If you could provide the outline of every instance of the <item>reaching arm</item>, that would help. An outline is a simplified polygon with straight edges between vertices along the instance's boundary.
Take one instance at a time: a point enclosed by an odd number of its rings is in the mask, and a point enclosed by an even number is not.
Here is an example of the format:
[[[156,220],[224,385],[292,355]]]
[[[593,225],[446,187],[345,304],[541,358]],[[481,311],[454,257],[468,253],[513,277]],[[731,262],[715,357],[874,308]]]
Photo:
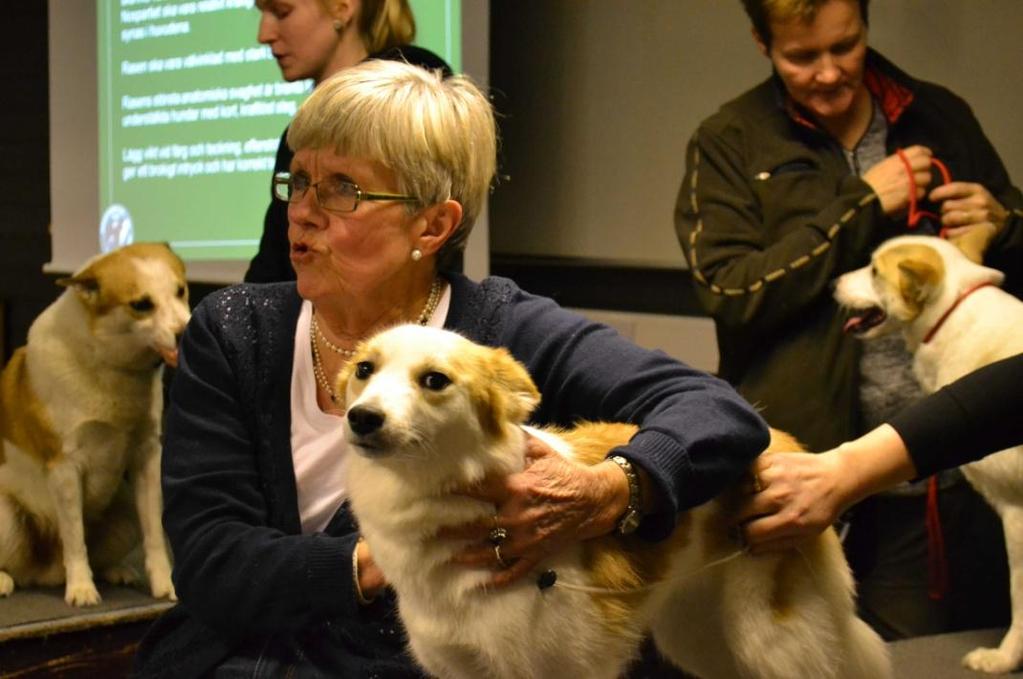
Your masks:
[[[753,464],[763,490],[749,498],[740,513],[748,543],[756,551],[768,551],[787,548],[831,525],[846,508],[874,493],[913,478],[926,477],[938,471],[963,464],[1023,442],[1023,418],[1018,417],[1018,403],[1023,394],[1023,354],[982,367],[912,405],[870,433],[822,454],[784,453],[764,455]]]

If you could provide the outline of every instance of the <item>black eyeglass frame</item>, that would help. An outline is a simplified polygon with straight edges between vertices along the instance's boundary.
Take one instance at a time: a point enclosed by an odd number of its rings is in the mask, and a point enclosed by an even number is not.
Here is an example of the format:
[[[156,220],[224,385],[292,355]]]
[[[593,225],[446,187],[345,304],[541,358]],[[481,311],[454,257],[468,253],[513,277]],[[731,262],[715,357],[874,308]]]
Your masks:
[[[271,190],[273,199],[288,203],[296,203],[303,199],[309,190],[313,189],[317,204],[323,210],[340,214],[347,214],[355,211],[362,201],[390,201],[406,203],[420,203],[418,198],[404,194],[364,191],[354,182],[340,179],[339,184],[344,184],[354,188],[354,204],[351,209],[345,210],[325,205],[319,189],[325,180],[317,182],[309,182],[306,188],[298,196],[293,186],[293,178],[290,172],[280,172],[273,175]]]

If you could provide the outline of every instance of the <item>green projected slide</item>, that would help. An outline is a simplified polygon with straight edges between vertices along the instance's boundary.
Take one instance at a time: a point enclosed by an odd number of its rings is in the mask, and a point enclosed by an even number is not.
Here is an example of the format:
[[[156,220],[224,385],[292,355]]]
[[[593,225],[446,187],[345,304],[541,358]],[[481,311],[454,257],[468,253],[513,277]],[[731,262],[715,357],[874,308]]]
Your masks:
[[[279,137],[312,86],[311,81],[284,82],[268,48],[256,42],[259,15],[251,0],[111,0],[98,3],[99,131],[99,182],[101,215],[97,215],[101,251],[134,241],[167,241],[186,260],[249,259],[256,251],[270,194],[270,180]],[[410,0],[417,22],[417,43],[441,55],[457,71],[461,70],[461,0]]]

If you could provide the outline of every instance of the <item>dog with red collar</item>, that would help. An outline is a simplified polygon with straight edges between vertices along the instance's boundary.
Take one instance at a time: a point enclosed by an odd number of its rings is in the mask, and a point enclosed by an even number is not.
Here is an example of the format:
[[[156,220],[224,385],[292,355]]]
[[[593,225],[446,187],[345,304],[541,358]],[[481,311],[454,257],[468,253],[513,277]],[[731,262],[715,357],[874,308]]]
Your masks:
[[[899,331],[913,356],[913,372],[927,394],[983,366],[1023,352],[1023,302],[999,288],[1005,276],[999,271],[979,264],[978,248],[961,248],[951,242],[932,236],[903,236],[883,242],[872,255],[871,264],[837,278],[834,299],[851,313],[845,329],[864,340]],[[965,656],[962,663],[973,669],[993,673],[1010,672],[1023,665],[1023,476],[1023,447],[1013,447],[962,467],[965,477],[995,509],[1003,521],[1012,584],[1012,625],[998,648],[977,648]]]

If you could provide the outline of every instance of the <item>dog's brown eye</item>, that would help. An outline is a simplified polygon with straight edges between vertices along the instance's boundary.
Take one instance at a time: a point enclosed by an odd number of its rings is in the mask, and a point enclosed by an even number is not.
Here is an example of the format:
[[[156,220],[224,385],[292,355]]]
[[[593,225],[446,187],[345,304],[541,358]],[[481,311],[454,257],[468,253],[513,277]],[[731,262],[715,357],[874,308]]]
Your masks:
[[[425,388],[436,391],[442,390],[452,382],[447,376],[442,373],[433,371],[423,374],[420,379],[420,384]]]
[[[373,364],[368,361],[362,361],[357,364],[354,374],[356,378],[362,380],[368,379],[373,374],[374,368]]]
[[[177,290],[177,297],[180,298],[184,298],[186,291],[186,290],[185,286],[179,286]]]
[[[141,313],[152,311],[154,307],[152,300],[148,297],[144,297],[137,300],[131,301],[128,305],[135,311]]]

